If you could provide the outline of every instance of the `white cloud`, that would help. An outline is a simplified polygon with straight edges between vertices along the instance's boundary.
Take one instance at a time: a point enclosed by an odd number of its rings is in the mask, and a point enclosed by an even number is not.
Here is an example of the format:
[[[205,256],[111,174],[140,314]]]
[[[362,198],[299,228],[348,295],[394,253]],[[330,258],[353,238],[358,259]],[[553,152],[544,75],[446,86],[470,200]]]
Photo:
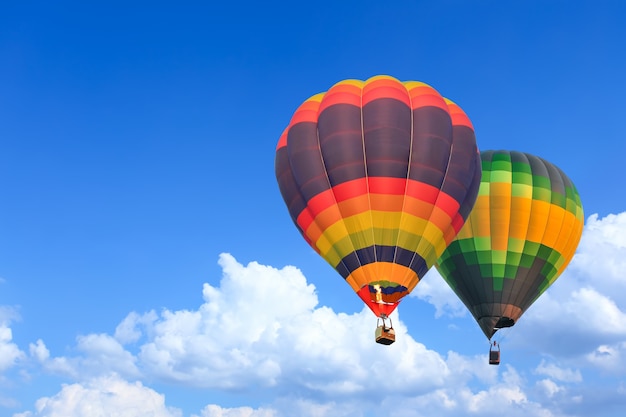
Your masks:
[[[34,343],[29,344],[29,355],[42,365],[43,369],[50,373],[67,376],[75,378],[79,376],[79,371],[70,362],[66,357],[58,357],[50,358],[50,353],[45,344],[40,338]]]
[[[191,417],[276,417],[276,411],[269,409],[254,409],[250,407],[227,408],[223,408],[218,405],[212,404],[208,405],[202,410],[200,415],[194,415]]]
[[[600,345],[592,352],[585,355],[585,357],[590,364],[595,367],[601,369],[605,372],[611,374],[626,375],[626,341],[621,342],[609,345]]]
[[[436,309],[435,316],[437,318],[444,316],[455,317],[462,317],[469,314],[467,309],[436,269],[432,267],[418,284],[412,292],[411,295],[423,300],[433,305]]]
[[[29,411],[13,415],[17,417],[103,417],[107,416],[128,417],[182,417],[181,410],[165,406],[164,396],[138,382],[130,383],[114,375],[99,377],[81,384],[77,383],[63,386],[60,392],[53,396],[40,398],[36,403],[34,412]]]
[[[137,330],[137,326],[145,326],[150,327],[151,323],[155,322],[158,317],[154,311],[142,315],[140,315],[135,312],[131,312],[116,328],[114,336],[120,343],[125,344],[135,343],[139,341],[142,335],[141,331]]]
[[[557,393],[561,392],[565,389],[558,385],[553,381],[549,379],[543,379],[538,381],[537,381],[536,385],[539,390],[545,393],[548,398],[554,397]]]
[[[203,285],[203,303],[195,309],[129,314],[116,328],[115,335],[91,334],[77,338],[76,357],[53,357],[41,340],[30,346],[30,354],[50,372],[75,378],[78,383],[65,386],[56,396],[39,400],[36,412],[48,412],[38,407],[74,395],[79,398],[104,396],[108,371],[115,370],[114,383],[134,385],[121,379],[161,381],[202,389],[217,395],[224,391],[259,394],[265,399],[264,405],[243,404],[230,408],[211,403],[199,411],[198,417],[282,417],[294,415],[305,417],[360,417],[383,414],[398,417],[439,415],[459,417],[494,412],[515,416],[566,416],[558,410],[587,405],[587,399],[570,392],[567,384],[582,384],[582,375],[577,366],[559,366],[543,361],[527,375],[509,366],[488,366],[485,356],[467,356],[449,351],[445,357],[412,338],[397,312],[393,316],[398,341],[390,346],[381,346],[373,342],[374,317],[366,308],[355,314],[338,313],[329,307],[319,306],[314,286],[308,283],[300,271],[292,266],[278,269],[253,262],[243,266],[228,254],[222,254],[219,261],[224,273],[219,285]],[[614,325],[613,337],[620,338],[622,313],[620,305],[590,286],[555,295],[561,304],[556,310],[580,319],[581,326],[574,335],[582,335],[601,318],[610,317]],[[595,358],[585,358],[587,364],[600,363],[607,352],[624,357],[623,346],[612,343]],[[160,403],[164,413],[177,414]],[[544,318],[547,328],[556,324]],[[140,386],[142,392],[155,392]],[[542,308],[556,308],[549,303]],[[585,309],[585,303],[595,306]]]
[[[564,382],[582,382],[582,376],[579,370],[574,370],[567,368],[562,368],[552,363],[547,363],[543,359],[540,364],[536,368],[534,372],[540,375],[544,375],[556,380]]]
[[[82,354],[74,357],[51,357],[49,351],[42,340],[29,344],[30,355],[43,366],[47,372],[71,377],[76,379],[116,372],[127,377],[137,377],[140,373],[136,365],[136,358],[128,351],[112,336],[105,334],[91,334],[84,336],[78,336],[76,350]]]
[[[9,315],[5,309],[4,320],[0,320],[0,373],[5,371],[14,366],[17,362],[25,357],[25,355],[13,341],[12,330],[9,326],[10,322],[8,318]],[[0,319],[2,319],[1,315]]]
[[[509,343],[519,346],[531,344],[533,349],[556,357],[570,356],[578,358],[578,366],[582,366],[586,363],[594,366],[589,355],[603,345],[613,346],[626,341],[626,281],[623,277],[626,266],[626,212],[616,215],[610,215],[603,218],[593,215],[588,218],[578,250],[573,260],[560,278],[528,309],[508,335]]]
[[[150,340],[140,346],[138,357],[142,368],[151,375],[196,386],[226,389],[238,389],[252,387],[271,387],[280,384],[295,384],[300,388],[326,395],[380,391],[379,380],[392,370],[396,376],[382,390],[405,389],[419,390],[441,385],[448,371],[444,360],[437,354],[411,338],[403,324],[396,320],[397,343],[387,348],[373,343],[374,318],[368,309],[351,315],[336,312],[326,307],[317,307],[318,301],[314,286],[308,283],[299,270],[289,266],[279,270],[253,262],[244,267],[229,255],[222,255],[219,260],[225,274],[218,288],[205,284],[203,290],[204,303],[197,310],[165,311],[155,320],[146,320],[141,316],[133,314],[124,320],[124,332],[137,338],[136,331],[150,336]]]

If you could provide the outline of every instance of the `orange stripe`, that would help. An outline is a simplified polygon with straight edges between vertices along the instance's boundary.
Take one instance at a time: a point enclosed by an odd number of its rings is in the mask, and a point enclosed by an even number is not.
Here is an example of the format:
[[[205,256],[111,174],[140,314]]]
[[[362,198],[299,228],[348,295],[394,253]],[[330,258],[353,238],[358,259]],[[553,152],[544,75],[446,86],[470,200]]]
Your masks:
[[[320,113],[328,107],[338,103],[351,104],[358,107],[361,107],[361,88],[357,85],[345,83],[338,83],[329,89],[325,94],[322,100],[319,110]]]
[[[407,195],[423,201],[434,205],[437,200],[437,198],[440,193],[440,189],[431,185],[427,184],[417,181],[408,181],[406,193]]]
[[[401,212],[403,208],[404,200],[404,195],[376,194],[370,193],[369,198],[372,210],[380,211],[395,212]]]
[[[394,78],[390,77],[373,77],[366,82],[363,88],[362,99],[362,105],[364,106],[371,101],[382,98],[394,98],[404,103],[408,106],[410,106],[410,101],[406,87],[401,82]]]
[[[342,201],[338,203],[339,211],[342,213],[343,217],[348,217],[362,213],[369,209],[370,199],[373,196],[365,194],[357,197]]]
[[[416,217],[424,219],[428,219],[435,208],[433,204],[414,197],[407,196],[404,209],[405,212]]]
[[[416,273],[407,267],[394,263],[379,262],[364,265],[354,270],[346,280],[351,286],[356,293],[364,286],[379,280],[388,280],[407,287],[409,293],[413,289],[419,280],[419,278]],[[391,301],[387,301],[394,302],[398,300]]]
[[[290,123],[290,127],[300,122],[317,122],[319,110],[320,105],[321,95],[317,95],[310,98],[299,106],[292,117]]]
[[[409,82],[407,86],[411,102],[412,109],[428,106],[433,106],[438,107],[448,112],[449,108],[444,99],[435,89],[428,85],[424,84],[413,86],[414,82]]]

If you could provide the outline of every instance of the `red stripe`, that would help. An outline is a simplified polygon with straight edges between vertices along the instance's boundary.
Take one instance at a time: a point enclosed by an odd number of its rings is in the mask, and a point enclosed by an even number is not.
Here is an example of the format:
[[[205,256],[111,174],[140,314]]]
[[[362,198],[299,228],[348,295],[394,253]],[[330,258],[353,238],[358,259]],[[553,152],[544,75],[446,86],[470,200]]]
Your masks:
[[[294,125],[300,122],[317,122],[319,110],[320,102],[315,100],[308,100],[300,105],[292,117],[290,122],[290,126]]]
[[[436,206],[443,210],[448,216],[452,219],[457,215],[460,205],[456,200],[447,194],[441,192],[438,196]]]
[[[377,194],[405,195],[406,186],[407,180],[403,178],[381,177],[369,177],[368,181],[370,193]]]
[[[296,222],[301,229],[301,230],[305,232],[314,220],[314,219],[311,215],[310,210],[306,209],[305,208],[298,216],[296,220]],[[315,245],[310,245],[313,246]]]
[[[412,109],[428,106],[432,106],[441,108],[447,112],[448,112],[448,107],[442,96],[435,89],[428,85],[419,85],[409,89],[408,92],[411,99],[411,103]]]
[[[290,122],[289,128],[290,127],[302,122],[310,122],[317,123],[318,115],[317,110],[305,109],[299,109],[294,114]]]
[[[287,144],[288,128],[285,128],[283,132],[280,137],[277,145],[276,150],[277,151],[281,148],[286,146]]]
[[[338,185],[333,188],[332,192],[333,192],[337,202],[345,201],[345,200],[362,195],[367,194],[367,187],[366,178],[359,178],[361,179],[352,180]]]
[[[427,184],[417,181],[408,181],[407,189],[406,193],[407,195],[422,201],[435,205],[435,204],[440,193],[440,189],[431,185]]]
[[[469,118],[461,108],[454,103],[450,102],[448,104],[449,112],[451,116],[453,126],[466,126],[474,130],[473,126]]]
[[[457,234],[458,233],[462,227],[464,225],[465,221],[462,216],[458,213],[453,217],[451,224]]]
[[[314,218],[328,208],[334,205],[350,199],[368,194],[367,184],[369,184],[369,193],[373,195],[404,195],[406,186],[406,195],[437,207],[443,211],[449,218],[453,219],[452,225],[457,232],[463,225],[464,221],[458,212],[460,205],[454,198],[442,192],[437,188],[430,185],[415,181],[406,181],[405,179],[378,177],[369,177],[367,183],[365,178],[358,179],[340,184],[311,198],[307,204],[307,208],[299,214],[296,221],[302,230],[307,230]]]
[[[330,89],[324,96],[319,109],[319,114],[321,112],[330,106],[337,104],[350,104],[360,108],[361,104],[361,89],[356,86],[348,84],[337,84]]]
[[[423,107],[437,107],[442,109],[448,112],[448,107],[445,102],[443,98],[439,95],[429,94],[421,94],[411,98],[412,109],[417,109]]]

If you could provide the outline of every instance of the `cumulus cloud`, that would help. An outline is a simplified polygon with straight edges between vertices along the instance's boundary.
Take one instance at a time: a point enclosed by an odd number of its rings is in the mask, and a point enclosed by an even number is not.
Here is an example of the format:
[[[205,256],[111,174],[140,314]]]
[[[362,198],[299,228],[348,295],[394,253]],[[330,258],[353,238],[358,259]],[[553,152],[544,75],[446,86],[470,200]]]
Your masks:
[[[81,384],[79,383],[64,385],[59,393],[51,397],[44,397],[37,400],[34,411],[30,411],[14,414],[14,417],[101,417],[108,416],[131,417],[182,417],[182,411],[166,406],[164,396],[146,387],[140,382],[131,383],[122,379],[115,374],[107,376],[102,376]]]
[[[276,411],[269,409],[254,409],[250,407],[223,408],[215,404],[208,405],[202,410],[200,415],[192,415],[192,417],[276,417]]]
[[[12,321],[18,319],[19,317],[17,313],[13,308],[5,306],[0,306],[0,373],[5,371],[14,366],[17,362],[25,357],[25,355],[13,341],[13,334],[10,326]]]
[[[219,261],[225,273],[218,288],[206,283],[203,288],[204,303],[196,310],[164,311],[157,316],[151,311],[148,317],[132,313],[117,330],[124,340],[133,340],[150,335],[149,339],[139,346],[137,356],[139,365],[148,375],[192,386],[235,390],[291,384],[299,389],[329,396],[380,391],[379,380],[394,371],[395,379],[386,383],[382,390],[419,390],[441,385],[448,371],[444,359],[410,337],[404,324],[396,320],[398,341],[388,348],[373,343],[374,318],[368,310],[349,315],[335,312],[326,306],[319,307],[315,289],[296,268],[290,266],[278,269],[252,262],[246,266],[239,263],[230,255],[222,254]]]
[[[441,276],[434,266],[428,272],[411,293],[411,295],[423,300],[433,305],[436,309],[435,316],[437,319],[443,316],[456,317],[462,317],[469,314],[467,309],[457,296]]]
[[[534,372],[540,375],[544,375],[556,380],[564,382],[582,382],[582,375],[578,369],[562,368],[553,363],[548,363],[543,359],[540,364],[536,368]]]
[[[136,358],[128,351],[112,336],[105,334],[91,334],[77,337],[76,349],[81,355],[72,357],[51,357],[48,349],[42,340],[29,344],[30,356],[42,365],[43,369],[51,373],[78,378],[82,376],[91,376],[100,375],[104,373],[117,372],[127,377],[137,377],[140,373],[135,363]]]
[[[522,373],[511,366],[491,367],[484,356],[467,356],[452,351],[442,355],[413,339],[397,312],[393,316],[398,341],[390,346],[381,346],[373,342],[374,318],[368,309],[349,315],[319,304],[315,289],[296,267],[275,268],[252,262],[244,266],[227,253],[218,258],[224,274],[218,284],[205,284],[202,290],[203,302],[194,309],[140,313],[132,312],[117,326],[114,335],[94,334],[77,337],[74,357],[55,357],[40,340],[30,345],[30,356],[50,372],[75,379],[76,383],[64,386],[57,395],[37,401],[36,413],[22,416],[42,416],[69,398],[105,398],[110,386],[134,386],[138,393],[160,397],[152,389],[128,381],[149,380],[206,390],[212,393],[229,392],[233,395],[261,394],[266,400],[263,406],[243,403],[232,407],[211,403],[192,417],[281,417],[295,415],[306,417],[359,417],[384,414],[391,416],[466,416],[492,412],[504,412],[513,416],[554,416],[577,415],[577,411],[567,413],[559,410],[574,410],[590,401],[570,387],[583,383],[582,373],[577,366],[543,360],[529,373]],[[536,310],[552,308],[579,318],[580,327],[571,334],[581,336],[602,318],[612,320],[615,342],[590,344],[585,361],[599,368],[616,363],[614,358],[626,356],[620,341],[623,312],[621,303],[592,286],[549,292],[546,305]],[[442,314],[453,315],[445,290],[434,290],[432,285],[425,299],[438,301]],[[165,417],[179,412],[152,401]],[[585,302],[596,307],[579,310]],[[562,305],[553,307],[551,298]],[[552,317],[546,326],[556,325]],[[604,337],[610,332],[597,333]]]

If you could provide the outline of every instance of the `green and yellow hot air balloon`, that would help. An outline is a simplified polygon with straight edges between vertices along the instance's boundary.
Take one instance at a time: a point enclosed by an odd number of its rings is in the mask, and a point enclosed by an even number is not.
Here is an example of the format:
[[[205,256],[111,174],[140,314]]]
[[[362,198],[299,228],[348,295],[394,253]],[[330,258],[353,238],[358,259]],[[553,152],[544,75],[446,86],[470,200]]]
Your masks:
[[[512,326],[543,292],[559,277],[573,257],[582,234],[584,219],[580,196],[571,180],[556,166],[542,158],[526,153],[500,150],[481,152],[482,178],[476,203],[465,225],[437,262],[436,268],[467,307],[489,340],[499,328]]]
[[[443,97],[429,85],[412,81],[402,82],[390,76],[378,76],[365,80],[343,80],[325,92],[311,97],[297,109],[277,144],[275,166],[279,188],[293,221],[304,238],[345,280],[378,317],[387,317],[422,278],[462,227],[475,201],[480,181],[480,160],[472,124],[460,107]]]

